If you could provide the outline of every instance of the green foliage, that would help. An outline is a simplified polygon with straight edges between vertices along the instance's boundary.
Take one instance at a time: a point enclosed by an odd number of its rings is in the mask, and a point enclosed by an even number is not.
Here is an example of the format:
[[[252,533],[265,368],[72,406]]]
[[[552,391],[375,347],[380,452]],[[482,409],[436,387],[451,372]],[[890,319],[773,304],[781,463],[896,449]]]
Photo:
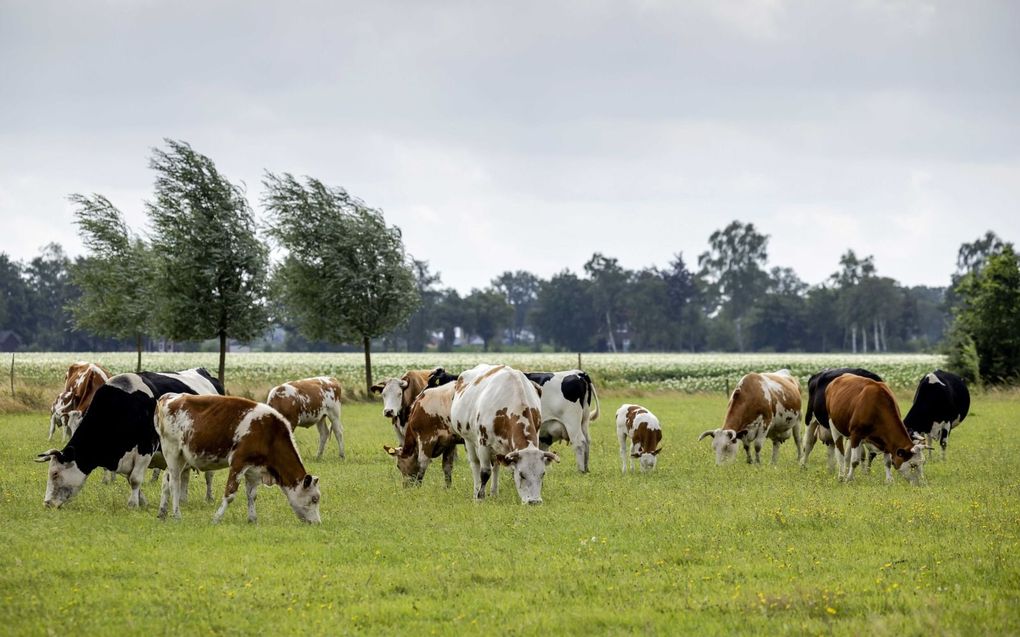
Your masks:
[[[513,320],[513,308],[507,301],[502,292],[494,289],[474,290],[463,300],[465,315],[464,327],[474,334],[478,335],[483,341],[483,351],[489,351],[491,341],[502,329],[511,325]]]
[[[977,385],[980,381],[980,371],[979,358],[974,340],[963,328],[961,324],[957,321],[949,331],[944,347],[946,358],[946,369],[960,376],[970,385]]]
[[[534,316],[535,327],[543,338],[555,344],[557,348],[578,352],[589,351],[592,346],[595,333],[599,329],[600,321],[595,312],[592,291],[592,282],[580,279],[568,270],[551,277],[549,281],[542,283],[538,295],[537,307]]]
[[[973,340],[979,360],[980,377],[986,381],[994,383],[1014,382],[1020,377],[1020,260],[1012,247],[1007,245],[999,253],[989,256],[983,268],[976,272],[965,275],[956,288],[963,302],[958,311],[959,328],[966,332]]]
[[[154,199],[146,205],[154,233],[152,241],[157,260],[156,283],[158,331],[175,340],[201,340],[217,337],[224,343],[226,337],[249,340],[267,328],[266,294],[268,271],[268,247],[257,238],[253,214],[243,191],[220,174],[211,159],[194,151],[188,143],[167,139],[167,150],[153,149],[150,166],[156,173]]]

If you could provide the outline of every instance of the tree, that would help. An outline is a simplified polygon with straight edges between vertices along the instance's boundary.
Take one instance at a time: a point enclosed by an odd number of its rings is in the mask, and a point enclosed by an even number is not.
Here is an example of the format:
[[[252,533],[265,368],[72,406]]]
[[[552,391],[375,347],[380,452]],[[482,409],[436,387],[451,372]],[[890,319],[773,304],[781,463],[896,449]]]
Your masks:
[[[752,223],[744,224],[734,220],[726,228],[713,232],[709,239],[710,249],[699,256],[698,262],[716,297],[721,310],[733,321],[738,349],[744,351],[745,345],[742,324],[744,318],[768,286],[768,276],[763,268],[767,260],[768,236],[758,232]]]
[[[591,259],[584,264],[584,269],[591,280],[592,299],[596,313],[604,323],[606,331],[608,348],[614,353],[618,351],[614,332],[619,329],[624,321],[625,292],[631,273],[619,266],[617,258],[610,258],[595,252]]]
[[[29,293],[29,303],[28,314],[33,334],[32,342],[35,349],[53,351],[71,351],[83,348],[87,340],[83,334],[73,333],[66,307],[77,299],[79,291],[72,281],[70,274],[72,263],[59,244],[51,243],[43,247],[39,256],[32,259],[24,270]]]
[[[21,343],[26,344],[35,337],[34,321],[31,315],[30,300],[31,292],[23,276],[23,268],[20,262],[12,261],[6,253],[0,253],[0,330],[10,330],[16,334]]]
[[[1007,245],[998,253],[990,256],[982,269],[976,273],[966,275],[958,287],[963,301],[956,318],[960,326],[973,340],[979,360],[979,375],[988,382],[999,383],[1014,381],[1020,377],[1020,261],[1012,247]]]
[[[371,208],[341,188],[328,186],[308,176],[303,186],[290,174],[274,175],[268,172],[265,177],[263,204],[270,216],[270,234],[288,253],[280,266],[283,300],[299,328],[307,337],[335,342],[360,342],[365,354],[366,394],[372,386],[371,340],[392,330],[406,321],[420,302],[411,265],[405,252],[399,227],[387,225],[381,211]]]
[[[141,371],[143,340],[151,325],[154,305],[151,274],[156,269],[152,251],[144,241],[131,233],[118,209],[105,197],[95,194],[89,197],[74,193],[68,199],[77,206],[76,223],[82,232],[84,244],[92,254],[71,269],[72,279],[81,290],[81,296],[70,308],[76,326],[94,333],[134,341],[137,353],[136,371]]]
[[[499,291],[494,289],[480,290],[475,289],[463,300],[466,328],[471,332],[483,339],[483,350],[488,352],[491,340],[504,328],[511,324],[513,317],[513,309],[507,302],[503,294]]]
[[[860,260],[852,249],[841,255],[839,262],[841,269],[829,277],[836,287],[838,299],[839,313],[841,324],[844,328],[844,335],[850,337],[852,353],[857,353],[859,332],[863,337],[863,350],[867,353],[867,331],[861,331],[862,325],[866,326],[873,309],[873,304],[861,285],[875,274],[873,255]]]
[[[635,273],[628,291],[628,298],[631,302],[634,310],[627,320],[630,326],[631,348],[643,351],[666,351],[673,349],[679,325],[678,317],[671,317],[668,300],[668,284],[662,273],[655,268],[648,268]]]
[[[580,278],[566,270],[541,283],[534,315],[535,326],[543,338],[552,342],[557,348],[580,352],[588,350],[594,341],[601,321],[594,311],[591,282]]]
[[[464,301],[455,289],[450,288],[441,292],[436,308],[437,322],[443,334],[443,338],[439,350],[445,352],[452,352],[454,345],[456,327],[465,325],[465,314]]]
[[[705,337],[705,313],[702,304],[703,299],[702,284],[698,277],[687,268],[682,253],[678,253],[670,263],[669,268],[661,273],[666,285],[666,294],[665,303],[669,316],[675,324],[675,334],[674,349],[696,351],[702,344]]]
[[[429,339],[430,333],[437,323],[437,305],[442,293],[436,286],[441,282],[440,274],[431,272],[427,261],[413,259],[410,266],[414,276],[415,285],[420,301],[419,307],[411,314],[404,332],[407,342],[408,351],[423,352]]]
[[[807,303],[804,295],[808,287],[790,268],[775,267],[770,271],[769,286],[767,292],[756,304],[748,315],[751,339],[754,349],[784,352],[805,349],[804,341],[807,325]]]
[[[195,340],[219,337],[219,358],[218,377],[223,383],[227,338],[250,339],[263,332],[267,325],[266,293],[268,272],[268,247],[256,237],[254,217],[243,191],[220,174],[211,159],[194,151],[188,143],[166,139],[167,150],[153,149],[150,167],[157,173],[154,200],[146,205],[154,233],[152,243],[157,262],[155,283],[158,331],[173,339]]]
[[[492,280],[492,286],[503,294],[507,302],[513,309],[514,314],[511,329],[511,340],[515,345],[520,338],[531,310],[534,306],[539,288],[539,280],[534,274],[521,270],[515,272],[507,271]]]

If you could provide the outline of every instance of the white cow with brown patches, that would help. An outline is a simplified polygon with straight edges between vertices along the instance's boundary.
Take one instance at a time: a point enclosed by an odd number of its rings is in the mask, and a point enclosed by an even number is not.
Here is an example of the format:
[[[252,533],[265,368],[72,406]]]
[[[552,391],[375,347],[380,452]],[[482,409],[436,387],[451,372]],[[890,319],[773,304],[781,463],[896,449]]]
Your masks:
[[[801,401],[799,381],[786,369],[771,373],[749,373],[742,378],[731,395],[723,427],[703,432],[697,440],[712,436],[717,465],[735,458],[737,451],[737,444],[742,442],[747,456],[747,462],[760,464],[760,451],[766,438],[773,441],[772,465],[777,463],[780,444],[792,436],[795,441],[798,460],[801,452],[801,440],[800,417]],[[752,444],[755,451],[753,461],[750,452]]]
[[[223,501],[213,517],[213,522],[219,522],[236,493],[241,476],[245,478],[249,521],[256,522],[255,500],[259,483],[279,484],[298,518],[309,523],[320,523],[318,478],[308,474],[300,457],[290,424],[279,412],[269,406],[240,397],[224,396],[198,396],[183,394],[165,394],[156,403],[156,425],[167,466],[167,478],[164,482],[159,513],[159,518],[166,518],[169,497],[173,497],[173,516],[180,519],[181,476],[190,468],[206,471],[229,468]]]
[[[88,408],[97,389],[104,384],[111,376],[108,370],[99,365],[84,361],[79,361],[70,365],[66,373],[64,389],[51,406],[51,415],[48,439],[52,439],[54,433],[58,426],[62,429],[62,441],[74,432],[81,420],[82,415]]]
[[[451,486],[453,465],[456,455],[456,446],[463,443],[463,439],[452,432],[451,425],[451,411],[455,388],[453,382],[438,387],[425,389],[413,404],[406,428],[403,444],[396,448],[384,445],[385,451],[396,459],[397,467],[404,476],[408,483],[420,484],[432,459],[442,456],[446,487]]]
[[[492,478],[491,495],[496,496],[498,489],[498,468],[501,463],[512,468],[516,488],[523,504],[537,504],[542,502],[541,489],[547,465],[560,459],[555,453],[542,451],[539,447],[538,433],[542,421],[538,388],[519,371],[503,365],[492,366],[483,364],[462,373],[454,385],[454,396],[451,408],[451,421],[454,432],[463,438],[474,481],[474,497],[479,500],[484,499],[486,483]]]
[[[409,370],[399,378],[389,378],[381,380],[371,387],[372,392],[380,394],[383,400],[383,416],[391,419],[398,445],[403,443],[406,428],[412,405],[417,397],[427,386],[429,376],[435,370]]]
[[[648,471],[655,468],[657,461],[657,457],[661,450],[661,444],[662,433],[660,424],[656,416],[646,409],[639,405],[631,404],[624,404],[616,411],[616,425],[623,473],[627,473],[628,465],[633,469],[633,459],[638,458],[642,471]],[[627,452],[627,444],[630,440],[630,453]]]
[[[341,419],[341,384],[335,377],[316,377],[284,383],[270,390],[266,403],[284,416],[292,428],[317,426],[319,436],[319,446],[316,460],[321,459],[331,430],[339,446],[339,457],[345,460],[345,449]],[[330,425],[326,424],[328,418]]]

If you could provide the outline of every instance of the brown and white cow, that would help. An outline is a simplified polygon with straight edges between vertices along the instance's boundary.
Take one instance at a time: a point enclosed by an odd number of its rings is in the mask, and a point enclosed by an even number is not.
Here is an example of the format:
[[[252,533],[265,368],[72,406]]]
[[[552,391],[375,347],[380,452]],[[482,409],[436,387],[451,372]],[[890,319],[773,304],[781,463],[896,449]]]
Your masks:
[[[542,420],[538,387],[519,371],[504,365],[488,365],[482,364],[462,373],[454,385],[454,396],[451,408],[451,422],[454,432],[464,438],[465,448],[472,471],[474,484],[474,498],[484,499],[486,485],[492,477],[491,496],[498,493],[498,468],[501,463],[512,468],[516,488],[523,503],[537,504],[542,502],[541,489],[547,465],[560,459],[555,453],[540,450],[538,434]]]
[[[824,391],[831,432],[837,448],[841,453],[836,454],[839,466],[839,478],[848,481],[852,480],[854,470],[860,463],[865,443],[870,444],[886,455],[886,470],[887,482],[892,480],[891,468],[895,467],[909,482],[916,485],[923,475],[924,453],[926,446],[912,439],[903,422],[894,395],[885,383],[856,375],[846,374],[834,379]]]
[[[52,405],[48,440],[52,438],[57,427],[61,426],[62,440],[71,435],[80,423],[82,415],[88,408],[97,389],[109,379],[111,374],[102,366],[84,361],[79,361],[70,365],[65,376],[65,386]]]
[[[316,460],[321,459],[331,430],[339,445],[339,457],[345,460],[345,449],[342,426],[340,417],[342,389],[339,380],[331,377],[316,377],[284,383],[271,389],[267,398],[267,404],[278,411],[290,424],[292,428],[316,426],[319,434],[319,446]],[[325,423],[328,418],[330,426]]]
[[[657,456],[661,450],[660,444],[662,436],[661,426],[656,416],[646,409],[638,405],[632,404],[624,404],[616,411],[616,425],[623,473],[627,472],[629,459],[630,468],[633,468],[633,459],[638,458],[642,471],[648,471],[656,467]],[[628,439],[631,443],[629,455],[626,448]]]
[[[403,443],[405,431],[412,406],[416,398],[427,386],[429,376],[435,370],[409,370],[399,378],[389,378],[379,381],[370,388],[372,392],[381,394],[383,401],[383,415],[391,420],[397,440],[398,445]]]
[[[452,480],[452,473],[457,444],[463,444],[463,439],[452,432],[451,425],[451,410],[455,387],[452,382],[435,388],[429,388],[421,393],[412,406],[405,433],[403,444],[396,448],[384,445],[385,452],[396,458],[397,467],[408,482],[420,484],[432,459],[442,456],[446,487],[450,487]]]
[[[760,450],[766,438],[773,441],[772,465],[777,463],[780,444],[792,436],[795,441],[798,460],[801,452],[801,432],[799,419],[801,406],[799,381],[786,369],[771,373],[749,373],[742,378],[731,395],[723,427],[703,432],[697,440],[712,436],[717,464],[721,464],[736,457],[738,442],[742,442],[747,456],[747,462],[760,464]],[[753,443],[755,453],[753,461],[750,450]]]
[[[318,478],[308,474],[300,457],[290,425],[280,413],[267,405],[234,396],[171,394],[162,395],[157,403],[155,420],[164,458],[167,465],[167,478],[164,482],[159,513],[160,518],[166,518],[168,496],[172,496],[174,518],[180,518],[181,475],[192,467],[205,472],[229,467],[223,501],[213,517],[213,522],[219,522],[236,493],[241,476],[245,478],[249,521],[256,522],[255,499],[259,483],[279,484],[299,519],[312,523],[320,523]]]

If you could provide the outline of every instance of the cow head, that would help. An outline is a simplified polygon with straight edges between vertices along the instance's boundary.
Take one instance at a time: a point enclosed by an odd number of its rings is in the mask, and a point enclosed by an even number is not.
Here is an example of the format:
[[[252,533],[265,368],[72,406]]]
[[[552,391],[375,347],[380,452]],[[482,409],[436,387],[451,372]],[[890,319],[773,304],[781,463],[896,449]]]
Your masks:
[[[699,441],[710,436],[713,438],[712,446],[715,452],[717,465],[733,460],[736,456],[738,449],[738,444],[747,436],[748,430],[735,431],[731,429],[718,428],[714,430],[706,430],[698,438]]]
[[[652,451],[647,452],[643,450],[639,450],[638,452],[632,453],[632,457],[639,459],[640,465],[642,471],[650,471],[655,468],[657,460],[657,455],[661,452],[662,446]]]
[[[441,367],[437,367],[429,375],[426,385],[429,388],[439,387],[445,384],[456,381],[458,377],[457,375],[447,373],[445,369]]]
[[[892,460],[895,467],[906,480],[916,486],[919,482],[919,478],[923,478],[923,466],[925,462],[925,449],[931,449],[926,444],[918,443],[909,448],[898,448],[892,456]]]
[[[319,511],[320,492],[318,485],[318,477],[306,474],[303,480],[293,487],[283,489],[293,510],[300,520],[310,523],[317,524],[321,522]]]
[[[383,413],[386,418],[397,418],[400,413],[403,406],[403,397],[404,391],[409,385],[408,381],[404,379],[389,378],[372,386],[371,390],[375,393],[381,394],[383,401]]]
[[[88,475],[79,469],[75,460],[75,449],[69,446],[62,451],[54,449],[38,454],[35,461],[40,463],[49,462],[49,470],[47,480],[47,486],[44,501],[45,506],[58,508],[77,494],[81,489]]]
[[[395,448],[386,445],[382,446],[388,454],[396,459],[397,468],[405,478],[405,486],[418,485],[422,483],[430,458],[422,458],[418,451],[419,447],[416,440],[409,446],[403,446]]]
[[[523,504],[538,504],[542,503],[541,493],[542,485],[547,465],[553,462],[560,462],[559,456],[554,453],[542,451],[534,446],[530,446],[525,449],[514,451],[504,456],[498,456],[497,459],[505,465],[513,469],[514,482]]]

